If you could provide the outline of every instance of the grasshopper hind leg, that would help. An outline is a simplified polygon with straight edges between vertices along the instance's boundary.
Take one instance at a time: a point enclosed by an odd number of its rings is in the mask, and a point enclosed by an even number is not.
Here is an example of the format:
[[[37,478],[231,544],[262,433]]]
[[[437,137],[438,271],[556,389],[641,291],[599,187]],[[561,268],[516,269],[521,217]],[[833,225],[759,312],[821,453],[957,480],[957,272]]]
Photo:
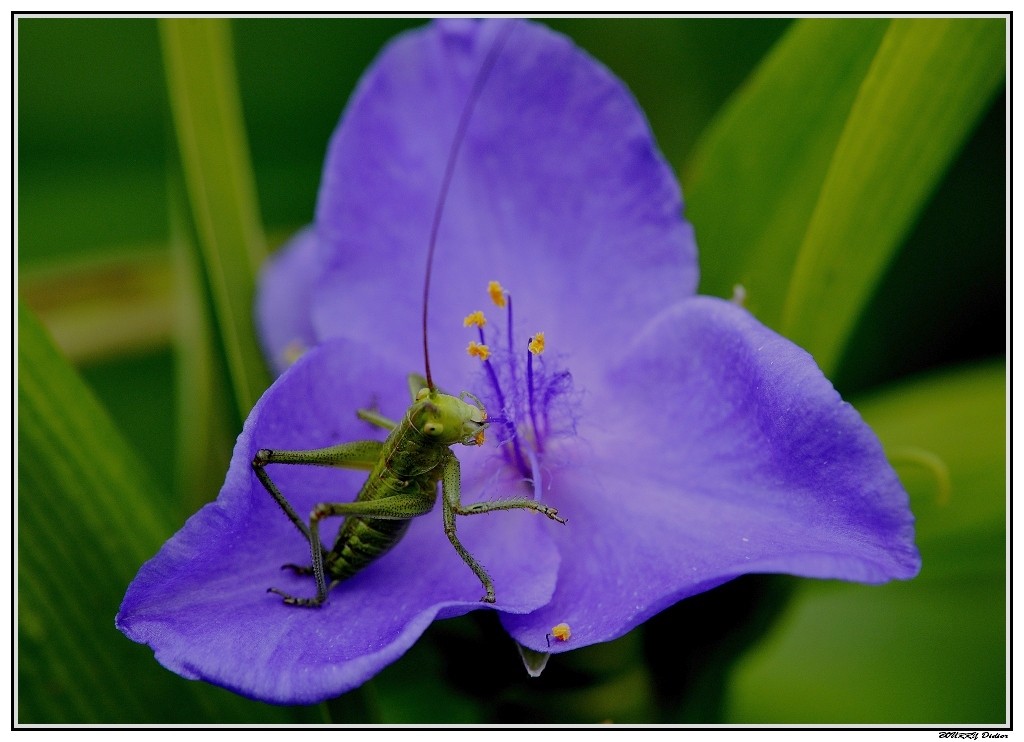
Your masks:
[[[340,580],[334,580],[326,585],[326,589],[322,597],[320,594],[310,598],[305,598],[291,595],[278,588],[268,588],[267,592],[276,594],[282,597],[285,604],[306,607],[320,607],[326,600],[326,596],[334,587],[340,583]],[[299,574],[313,574],[314,570],[310,567],[299,567],[304,571]],[[283,565],[286,567],[295,567],[298,565]]]
[[[291,564],[285,566],[300,574],[310,574],[315,578],[317,589],[316,597],[304,598],[294,596],[277,588],[269,588],[268,592],[281,596],[286,604],[307,607],[318,607],[326,601],[328,593],[344,579],[325,572],[325,559],[327,555],[321,543],[320,534],[320,522],[329,517],[354,517],[371,520],[376,519],[405,522],[430,511],[434,505],[431,500],[409,495],[395,495],[374,500],[343,503],[321,503],[315,506],[311,514],[308,527],[304,531],[308,536],[311,551],[312,568]],[[333,577],[328,584],[327,577]]]
[[[295,574],[316,576],[318,583],[317,599],[301,599],[290,596],[275,588],[267,590],[282,595],[286,603],[300,605],[318,605],[324,601],[329,588],[324,584],[322,564],[326,554],[316,533],[312,532],[282,493],[266,471],[267,466],[276,464],[318,466],[371,470],[381,454],[383,443],[375,440],[366,440],[307,450],[284,450],[258,449],[251,463],[252,470],[265,489],[310,545],[314,555],[312,567],[286,563],[282,568],[292,570]]]

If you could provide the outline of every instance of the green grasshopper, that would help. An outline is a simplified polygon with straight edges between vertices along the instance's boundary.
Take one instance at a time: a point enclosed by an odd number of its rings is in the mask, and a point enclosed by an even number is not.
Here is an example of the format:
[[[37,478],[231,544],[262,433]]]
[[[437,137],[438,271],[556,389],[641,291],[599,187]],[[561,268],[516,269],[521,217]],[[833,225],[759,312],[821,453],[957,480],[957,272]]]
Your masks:
[[[480,445],[488,416],[480,400],[466,391],[456,397],[440,392],[431,379],[427,335],[427,315],[431,270],[440,222],[457,155],[476,99],[508,35],[504,33],[494,44],[483,63],[467,99],[451,147],[430,234],[423,298],[423,326],[425,377],[410,374],[409,386],[413,401],[400,422],[393,421],[372,410],[357,410],[358,418],[390,431],[385,441],[367,440],[308,450],[258,450],[251,465],[260,482],[310,544],[312,566],[283,565],[299,574],[314,575],[317,591],[315,598],[294,597],[275,587],[268,590],[282,596],[286,605],[321,606],[330,590],[391,549],[405,533],[412,518],[431,512],[437,498],[437,482],[442,482],[443,521],[446,535],[463,561],[472,569],[486,590],[482,602],[495,603],[494,583],[482,565],[465,548],[456,534],[456,517],[513,509],[535,510],[562,524],[556,509],[526,498],[510,498],[462,506],[460,494],[460,463],[450,448],[455,444]],[[369,470],[370,475],[353,502],[319,504],[314,507],[307,526],[268,475],[265,468],[271,464],[328,466]],[[331,549],[327,552],[321,544],[320,521],[335,516],[346,517]]]

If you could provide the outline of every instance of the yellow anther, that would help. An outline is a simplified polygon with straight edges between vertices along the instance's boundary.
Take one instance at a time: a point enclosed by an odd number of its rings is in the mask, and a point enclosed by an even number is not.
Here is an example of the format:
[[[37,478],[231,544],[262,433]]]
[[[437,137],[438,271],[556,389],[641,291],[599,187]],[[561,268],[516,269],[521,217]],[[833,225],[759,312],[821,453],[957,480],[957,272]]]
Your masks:
[[[482,311],[476,310],[464,318],[464,327],[469,327],[473,326],[478,327],[483,327],[486,323],[486,319]]]
[[[490,281],[488,285],[488,292],[493,303],[500,308],[506,307],[506,299],[504,290],[498,281]]]
[[[482,445],[485,441],[485,433],[484,429],[480,429],[474,437],[474,441],[476,445]]]
[[[478,343],[475,341],[471,341],[467,347],[467,351],[470,356],[476,357],[485,362],[490,356],[490,350],[488,346],[483,344]]]
[[[306,352],[307,348],[303,342],[299,339],[295,339],[287,345],[282,354],[285,361],[288,365],[293,364]]]
[[[540,355],[545,350],[545,333],[541,331],[535,334],[530,340],[528,346],[528,350],[535,355]]]
[[[566,623],[561,623],[551,628],[551,636],[552,636],[559,641],[566,642],[571,636],[570,626]]]

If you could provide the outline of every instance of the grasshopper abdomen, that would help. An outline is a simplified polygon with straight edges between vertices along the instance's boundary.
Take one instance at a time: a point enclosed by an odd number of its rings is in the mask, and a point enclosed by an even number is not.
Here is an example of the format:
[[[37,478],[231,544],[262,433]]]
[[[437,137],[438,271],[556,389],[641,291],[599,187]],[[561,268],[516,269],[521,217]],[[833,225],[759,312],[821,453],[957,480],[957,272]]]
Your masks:
[[[437,487],[445,455],[450,453],[447,447],[420,434],[414,429],[407,416],[389,435],[382,447],[380,457],[356,498],[355,503],[394,499],[409,503],[418,502],[422,510],[418,514],[429,512],[435,503]],[[324,561],[325,571],[337,581],[352,576],[393,547],[405,533],[410,521],[409,517],[379,517],[372,519],[353,516],[346,519]]]

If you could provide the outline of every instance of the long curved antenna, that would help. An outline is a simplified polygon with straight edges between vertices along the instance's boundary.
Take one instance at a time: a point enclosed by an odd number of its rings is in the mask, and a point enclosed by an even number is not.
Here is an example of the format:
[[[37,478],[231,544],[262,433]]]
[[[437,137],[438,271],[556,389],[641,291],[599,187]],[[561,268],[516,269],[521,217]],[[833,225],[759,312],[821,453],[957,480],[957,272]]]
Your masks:
[[[465,103],[456,129],[446,165],[433,218],[429,241],[423,294],[422,329],[426,384],[431,390],[435,389],[431,373],[428,342],[428,312],[433,260],[440,225],[459,150],[464,139],[473,110],[488,77],[514,26],[511,21],[502,29],[481,65]]]

